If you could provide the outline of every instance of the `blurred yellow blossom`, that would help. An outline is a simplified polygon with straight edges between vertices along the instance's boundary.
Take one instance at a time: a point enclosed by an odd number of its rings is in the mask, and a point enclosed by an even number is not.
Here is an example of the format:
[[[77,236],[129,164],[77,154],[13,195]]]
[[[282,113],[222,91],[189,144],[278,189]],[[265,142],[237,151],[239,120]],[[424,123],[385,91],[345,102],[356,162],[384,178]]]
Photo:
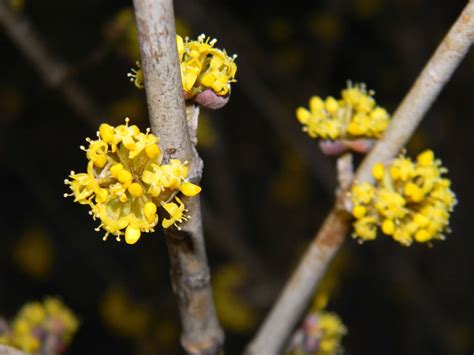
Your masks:
[[[360,17],[365,18],[371,17],[377,14],[383,8],[384,2],[383,0],[357,0],[355,1],[354,2],[354,8],[356,15]]]
[[[147,305],[138,303],[129,297],[123,288],[117,286],[113,286],[106,291],[100,303],[100,307],[99,311],[105,324],[112,330],[119,335],[130,338],[139,338],[145,336],[151,323],[151,310]]]
[[[2,116],[2,120],[7,119],[3,116],[14,116],[20,114],[24,106],[25,102],[23,94],[17,89],[13,87],[0,87],[0,112]]]
[[[111,46],[116,47],[120,54],[126,57],[130,60],[133,61],[139,58],[140,54],[138,42],[138,36],[133,9],[129,6],[118,11],[114,17],[106,26],[104,32],[104,36]]]
[[[285,354],[288,355],[337,355],[342,353],[342,347],[341,342],[342,338],[348,331],[338,316],[334,313],[323,311],[311,312],[304,320],[302,325],[295,333],[292,338],[288,349]]]
[[[343,32],[343,24],[340,17],[332,13],[327,12],[321,13],[314,14],[310,17],[308,22],[308,26],[310,33],[320,40],[327,42],[333,42],[338,40],[341,36]]]
[[[273,55],[275,64],[275,70],[288,73],[293,73],[298,70],[302,67],[305,59],[304,51],[300,48],[293,45],[290,45],[277,49]]]
[[[298,107],[296,111],[297,120],[303,125],[303,129],[311,138],[317,138],[333,140],[343,139],[350,140],[369,138],[379,138],[388,126],[389,122],[389,116],[387,112],[384,108],[377,106],[373,97],[374,93],[367,90],[364,84],[353,84],[349,82],[347,88],[342,91],[340,100],[330,96],[324,100],[318,96],[311,97],[309,104],[309,109],[302,107]]]
[[[31,227],[25,230],[16,244],[13,253],[13,258],[16,264],[25,272],[34,278],[39,279],[44,279],[48,277],[52,270],[54,259],[54,245],[47,231],[41,227],[37,226],[35,227]]]
[[[266,25],[266,32],[269,37],[273,40],[277,42],[282,42],[290,40],[293,33],[293,27],[285,17],[277,17],[269,20]]]
[[[47,348],[46,353],[58,353],[63,350],[71,341],[72,337],[79,327],[79,323],[75,315],[57,298],[52,297],[48,297],[42,302],[31,302],[24,305],[12,321],[10,327],[5,334],[0,334],[0,344],[8,345],[29,353],[38,353],[43,345],[48,346],[55,345],[54,349]],[[54,338],[56,342],[47,341]]]
[[[347,267],[349,263],[349,254],[343,250],[337,254],[335,258],[330,265],[327,271],[319,283],[314,294],[311,306],[310,308],[311,312],[315,312],[323,310],[327,307],[329,301],[336,292]]]
[[[25,6],[25,0],[9,0],[9,4],[13,10],[14,10],[18,12],[24,11],[23,10]]]
[[[146,100],[142,95],[134,94],[128,96],[122,97],[118,99],[113,102],[108,106],[106,111],[107,117],[110,117],[113,123],[120,124],[124,118],[116,119],[118,117],[134,117],[134,121],[142,122],[147,116]]]
[[[90,206],[92,218],[100,220],[100,226],[95,230],[105,229],[104,241],[110,233],[116,235],[117,242],[121,240],[120,236],[124,234],[126,243],[133,244],[139,240],[141,233],[153,231],[159,220],[158,208],[162,207],[172,219],[164,218],[162,224],[163,228],[170,227],[187,219],[185,206],[176,195],[180,192],[187,197],[194,196],[200,192],[201,188],[187,181],[188,171],[187,163],[173,158],[166,164],[162,164],[162,156],[157,137],[150,133],[149,128],[143,134],[136,125],[130,125],[127,117],[125,124],[114,127],[104,123],[99,128],[96,140],[87,139],[88,147],[81,147],[86,153],[88,161],[86,173],[70,173],[70,180],[64,180],[73,192],[64,196],[74,196],[74,202]],[[171,202],[175,199],[178,204]]]
[[[306,167],[303,162],[296,153],[285,149],[282,158],[282,166],[279,172],[273,178],[270,184],[271,194],[274,200],[287,206],[294,206],[301,203],[308,195],[310,189],[311,181]],[[293,183],[298,180],[298,184]]]
[[[244,285],[247,275],[245,271],[241,266],[234,264],[228,264],[222,266],[217,269],[213,276],[213,290],[216,308],[217,313],[220,321],[225,328],[236,333],[244,332],[253,327],[256,323],[256,319],[255,314],[246,302],[244,297],[239,292],[239,288]]]
[[[217,133],[212,121],[211,118],[203,113],[200,113],[199,118],[199,123],[197,131],[197,144],[198,148],[206,150],[214,147],[217,141]]]
[[[418,155],[415,162],[403,155],[395,159],[389,164],[379,163],[373,166],[372,173],[376,182],[372,185],[368,183],[356,184],[352,187],[351,196],[353,207],[352,213],[355,218],[353,236],[361,241],[376,239],[378,226],[383,233],[390,236],[404,246],[409,246],[414,241],[421,243],[444,239],[444,232],[448,230],[449,218],[454,206],[457,202],[454,194],[450,188],[450,180],[441,176],[446,173],[447,169],[441,166],[441,161],[435,158],[432,150],[427,150]]]

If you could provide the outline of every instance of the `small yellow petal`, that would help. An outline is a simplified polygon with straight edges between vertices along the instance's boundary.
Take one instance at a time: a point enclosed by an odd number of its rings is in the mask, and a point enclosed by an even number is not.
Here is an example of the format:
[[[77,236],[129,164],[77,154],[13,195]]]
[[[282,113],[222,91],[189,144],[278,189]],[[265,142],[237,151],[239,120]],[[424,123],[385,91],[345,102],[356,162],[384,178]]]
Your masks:
[[[143,212],[146,218],[149,223],[153,223],[155,220],[156,215],[157,207],[153,202],[147,202],[144,207]]]
[[[364,217],[367,211],[365,207],[361,205],[358,205],[354,207],[352,213],[355,218],[359,219]]]
[[[121,183],[126,184],[131,183],[132,180],[132,176],[130,172],[124,169],[123,169],[119,171],[117,175],[117,178]]]
[[[101,138],[104,142],[109,143],[113,141],[114,137],[114,129],[113,127],[109,125],[104,123],[105,124],[101,124],[99,128],[99,133]]]
[[[114,164],[110,169],[110,172],[113,177],[117,178],[120,171],[124,169],[123,165],[119,163],[118,164]]]
[[[297,108],[296,113],[297,118],[301,124],[307,124],[311,117],[311,113],[306,109],[302,107],[298,107],[300,108]]]
[[[376,164],[375,164],[372,170],[372,173],[375,179],[380,180],[383,178],[384,174],[385,171],[384,166],[382,163],[378,163]]]
[[[416,185],[417,184],[412,183],[408,183],[405,187],[404,191],[406,195],[410,197],[414,202],[419,202],[424,198],[424,194],[421,188]]]
[[[168,228],[172,225],[173,225],[174,221],[173,219],[164,219],[162,223],[163,228],[167,229]]]
[[[331,114],[335,114],[337,111],[339,107],[339,105],[336,99],[330,96],[326,98],[325,103],[325,107],[327,111]]]
[[[429,150],[427,150],[418,155],[417,160],[420,165],[425,166],[429,166],[433,164],[434,159],[434,155],[433,151]]]
[[[194,196],[200,193],[201,189],[201,187],[196,185],[189,182],[185,182],[181,185],[180,189],[183,194],[190,197]]]
[[[426,242],[432,239],[432,235],[426,230],[425,229],[421,229],[417,231],[415,235],[415,239],[416,241],[421,243]]]
[[[213,85],[216,80],[216,79],[213,74],[208,73],[204,75],[203,75],[201,79],[201,83],[205,86],[210,87]]]
[[[146,147],[145,151],[148,158],[153,159],[157,157],[160,153],[160,148],[155,144],[154,144],[147,147]]]
[[[136,146],[136,144],[133,138],[129,136],[127,136],[123,138],[123,145],[129,150],[134,150]]]
[[[143,189],[141,185],[138,183],[132,183],[128,188],[128,190],[132,196],[136,197],[140,197],[143,193]]]
[[[105,155],[97,155],[94,159],[94,165],[100,168],[104,167],[106,165],[107,161],[107,156]]]
[[[127,244],[135,244],[139,239],[141,235],[140,229],[134,228],[129,225],[126,229],[125,234],[125,240]]]
[[[382,232],[388,235],[393,235],[395,231],[395,225],[393,221],[389,219],[387,219],[383,222],[382,227]]]
[[[313,112],[319,112],[323,110],[324,108],[324,104],[323,100],[320,97],[316,96],[312,96],[309,102],[310,110]]]

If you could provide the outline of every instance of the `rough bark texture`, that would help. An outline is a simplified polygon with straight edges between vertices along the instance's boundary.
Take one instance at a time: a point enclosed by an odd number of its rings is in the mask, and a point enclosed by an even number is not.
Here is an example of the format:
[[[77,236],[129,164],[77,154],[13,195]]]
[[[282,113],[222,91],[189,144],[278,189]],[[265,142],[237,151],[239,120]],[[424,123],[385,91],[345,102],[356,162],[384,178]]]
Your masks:
[[[194,182],[200,182],[202,170],[202,163],[192,144],[186,116],[177,51],[173,5],[172,0],[134,0],[135,12],[141,52],[141,60],[145,81],[145,87],[152,132],[160,138],[159,143],[163,150],[165,161],[176,158],[189,163],[191,176]],[[182,225],[182,230],[170,229],[167,233],[167,241],[170,257],[173,288],[177,296],[182,325],[181,343],[186,351],[193,354],[216,354],[222,346],[224,336],[216,317],[210,285],[210,278],[203,236],[199,196],[184,200],[191,219]]]
[[[472,44],[474,37],[474,0],[471,0],[467,5],[436,51],[419,76],[415,83],[394,114],[392,121],[386,132],[361,164],[355,175],[355,181],[370,181],[372,166],[378,161],[386,161],[396,155],[409,139],[424,116],[456,69]],[[258,355],[277,354],[282,348],[305,309],[318,282],[322,277],[328,265],[342,244],[349,229],[350,220],[340,208],[335,207],[329,215],[299,265],[286,285],[282,293],[254,339],[247,348],[246,354]],[[346,194],[343,189],[339,194],[337,206],[343,206]]]

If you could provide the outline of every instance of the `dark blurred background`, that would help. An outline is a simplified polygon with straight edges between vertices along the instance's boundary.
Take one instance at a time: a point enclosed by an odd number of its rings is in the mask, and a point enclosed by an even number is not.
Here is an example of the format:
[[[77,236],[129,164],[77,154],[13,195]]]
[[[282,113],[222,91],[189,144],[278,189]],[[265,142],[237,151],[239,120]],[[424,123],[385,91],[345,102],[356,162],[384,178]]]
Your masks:
[[[349,78],[375,90],[377,103],[392,113],[467,1],[402,0],[250,1],[176,1],[177,32],[194,38],[202,32],[218,39],[217,46],[237,55],[237,83],[233,84],[231,101],[222,111],[202,113],[199,149],[205,163],[202,195],[207,246],[217,307],[226,333],[226,353],[239,354],[255,331],[331,205],[335,182],[334,161],[319,154],[317,143],[304,134],[294,116],[295,107],[306,104],[311,95],[338,96]],[[2,212],[0,218],[0,314],[10,319],[26,301],[58,294],[80,319],[81,326],[70,347],[70,354],[100,353],[121,354],[179,354],[179,321],[169,279],[167,250],[163,235],[144,235],[138,244],[130,247],[111,238],[104,243],[85,207],[62,197],[67,190],[63,182],[71,170],[86,171],[85,155],[79,148],[86,136],[92,137],[101,122],[122,123],[126,115],[143,129],[147,127],[145,95],[128,82],[126,74],[139,58],[129,1],[95,0],[72,1],[44,0],[11,1],[17,15],[26,18],[56,62],[50,62],[42,76],[3,29],[0,33],[1,62],[0,99],[0,144]],[[474,262],[472,258],[474,221],[468,200],[474,198],[472,155],[474,52],[469,53],[407,147],[409,155],[431,147],[448,168],[459,202],[452,217],[451,232],[444,242],[405,248],[383,236],[362,246],[348,237],[329,275],[331,287],[327,309],[338,314],[349,330],[342,343],[348,354],[468,354],[474,350]]]

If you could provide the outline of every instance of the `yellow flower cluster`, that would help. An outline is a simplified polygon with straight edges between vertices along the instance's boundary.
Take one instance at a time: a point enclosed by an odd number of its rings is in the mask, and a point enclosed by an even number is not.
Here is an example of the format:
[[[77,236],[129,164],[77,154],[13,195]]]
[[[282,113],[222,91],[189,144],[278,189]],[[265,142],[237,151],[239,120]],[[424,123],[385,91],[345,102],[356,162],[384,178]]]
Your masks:
[[[0,344],[8,345],[29,353],[35,353],[39,351],[43,341],[51,336],[56,337],[58,341],[58,346],[65,347],[71,340],[79,325],[78,321],[73,313],[57,298],[50,297],[45,299],[43,303],[39,302],[31,302],[23,306],[11,324],[11,330],[4,334],[0,334]]]
[[[418,155],[416,162],[404,156],[400,156],[388,166],[379,163],[374,166],[372,172],[376,182],[375,186],[368,183],[356,184],[352,187],[351,196],[353,207],[352,214],[356,218],[353,236],[363,241],[376,239],[378,225],[383,233],[390,236],[404,246],[409,246],[414,241],[422,243],[431,241],[435,239],[444,239],[443,233],[447,230],[450,214],[456,202],[455,194],[450,190],[450,180],[442,176],[448,170],[441,166],[440,160],[434,158],[434,154],[431,150],[427,150]]]
[[[201,34],[197,39],[190,41],[187,37],[183,40],[181,36],[177,35],[177,46],[181,72],[182,83],[184,92],[187,99],[191,98],[207,89],[211,89],[216,94],[220,96],[226,96],[230,90],[230,84],[236,81],[235,78],[237,67],[235,63],[236,55],[229,57],[225,51],[214,47],[216,40]],[[137,88],[144,88],[143,73],[138,63],[138,69],[132,69],[128,75]]]
[[[314,355],[334,355],[341,354],[343,349],[341,343],[342,338],[348,331],[338,316],[334,313],[323,311],[318,312],[310,313],[304,320],[301,328],[296,331],[291,342],[288,351],[284,354],[289,355],[313,354]]]
[[[341,352],[341,340],[343,336],[348,332],[344,325],[340,319],[335,313],[326,312],[322,312],[318,314],[319,322],[319,329],[314,329],[315,332],[319,332],[321,335],[319,342],[319,349],[315,353],[315,355],[333,355],[337,354]]]
[[[195,41],[190,41],[177,35],[178,56],[179,55],[183,88],[189,98],[207,89],[211,89],[218,95],[223,96],[228,94],[230,90],[230,83],[235,81],[235,76],[237,69],[235,62],[236,55],[229,57],[225,51],[213,47],[217,40],[201,34]]]
[[[167,228],[180,223],[188,218],[184,204],[177,196],[178,191],[187,196],[195,196],[201,191],[200,187],[187,181],[188,171],[187,163],[173,158],[166,164],[162,164],[162,154],[158,144],[158,138],[150,133],[149,129],[144,133],[135,125],[129,125],[128,117],[125,124],[114,127],[102,123],[97,134],[98,140],[87,139],[88,147],[81,147],[86,153],[88,164],[86,173],[70,172],[70,180],[64,180],[73,192],[67,196],[74,196],[76,202],[90,206],[94,219],[98,218],[101,223],[97,230],[102,227],[106,232],[104,239],[110,234],[116,235],[119,242],[121,234],[125,234],[125,241],[129,244],[135,244],[143,232],[153,231],[158,222],[157,210],[160,206],[170,216],[162,221],[162,227]]]
[[[302,107],[298,107],[296,111],[296,117],[303,126],[303,130],[312,138],[317,138],[334,140],[343,139],[351,140],[369,138],[379,138],[387,127],[390,119],[387,111],[383,108],[376,105],[372,91],[367,91],[364,84],[357,84],[353,85],[349,82],[348,87],[341,92],[341,99],[338,100],[331,96],[327,97],[324,101],[320,96],[312,96],[309,102],[309,109]]]

